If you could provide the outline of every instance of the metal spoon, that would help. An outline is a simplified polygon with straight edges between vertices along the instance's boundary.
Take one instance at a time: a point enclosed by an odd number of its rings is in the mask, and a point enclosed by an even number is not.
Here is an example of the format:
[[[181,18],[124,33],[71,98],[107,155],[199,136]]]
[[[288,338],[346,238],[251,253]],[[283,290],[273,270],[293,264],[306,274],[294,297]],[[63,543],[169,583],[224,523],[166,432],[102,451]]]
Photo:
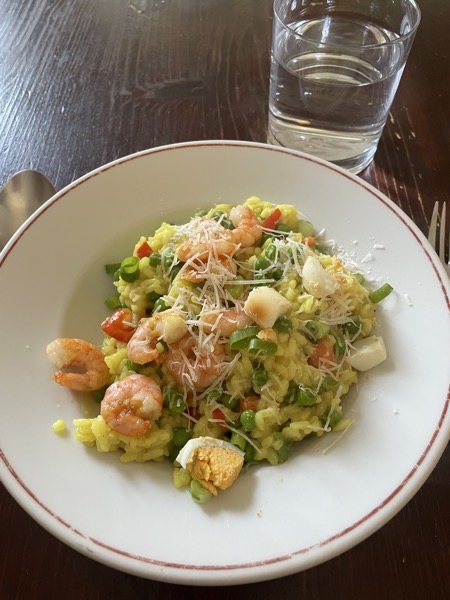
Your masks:
[[[24,170],[17,173],[11,177],[0,191],[0,251],[24,221],[47,200],[54,195],[56,191],[53,185],[46,176],[39,172],[34,170]]]

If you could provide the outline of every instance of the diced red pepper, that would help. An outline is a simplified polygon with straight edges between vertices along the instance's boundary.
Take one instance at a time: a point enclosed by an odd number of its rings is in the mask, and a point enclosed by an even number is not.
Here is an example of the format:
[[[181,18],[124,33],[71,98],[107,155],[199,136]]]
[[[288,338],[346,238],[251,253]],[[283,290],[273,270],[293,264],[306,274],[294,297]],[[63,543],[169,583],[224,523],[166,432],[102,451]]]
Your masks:
[[[310,236],[309,236],[302,239],[302,243],[309,247],[309,248],[314,249],[316,245],[316,241],[314,237]]]
[[[275,208],[272,213],[271,213],[263,220],[261,224],[263,228],[271,229],[275,229],[276,225],[277,225],[281,218],[282,214],[281,210],[279,208]]]
[[[251,396],[245,397],[240,399],[240,411],[241,413],[246,410],[253,410],[255,413],[258,409],[258,404],[260,400],[260,397],[255,395],[256,396]]]
[[[132,314],[130,309],[125,308],[118,309],[102,323],[101,327],[104,332],[111,337],[119,341],[127,343],[129,342],[135,330],[134,326],[130,324],[132,321]]]
[[[145,257],[149,257],[153,252],[152,248],[150,246],[147,242],[148,241],[144,241],[139,247],[136,251],[136,255],[137,255],[139,259],[141,259]]]
[[[226,423],[226,418],[224,414],[220,408],[217,408],[213,410],[212,414],[212,418],[220,422],[216,423],[224,430],[228,429],[227,428]]]

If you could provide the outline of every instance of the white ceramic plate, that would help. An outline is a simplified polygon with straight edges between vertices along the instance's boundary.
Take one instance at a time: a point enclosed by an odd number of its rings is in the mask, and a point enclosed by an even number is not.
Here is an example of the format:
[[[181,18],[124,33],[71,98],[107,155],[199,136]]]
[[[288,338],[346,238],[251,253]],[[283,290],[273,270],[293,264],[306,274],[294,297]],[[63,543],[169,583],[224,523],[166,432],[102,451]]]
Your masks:
[[[124,158],[92,172],[60,192],[28,220],[0,255],[2,357],[0,375],[2,383],[0,433],[0,472],[3,483],[24,509],[49,532],[89,557],[135,575],[176,583],[223,585],[258,581],[294,573],[332,558],[368,537],[399,511],[427,479],[447,444],[450,427],[448,390],[450,358],[449,327],[449,283],[439,261],[419,230],[391,201],[362,180],[318,159],[264,145],[234,142],[201,142],[158,148]],[[139,234],[150,234],[163,219],[183,222],[195,209],[221,202],[238,204],[253,194],[275,203],[295,203],[303,214],[357,260],[374,258],[361,264],[377,284],[387,280],[396,288],[379,309],[379,329],[387,344],[389,360],[362,377],[358,388],[346,400],[347,413],[356,421],[334,446],[337,434],[300,444],[291,459],[281,466],[254,468],[244,473],[232,488],[204,506],[193,503],[188,492],[173,488],[170,464],[121,465],[118,454],[99,454],[74,440],[71,420],[83,415],[84,406],[73,392],[55,385],[45,351],[46,343],[59,336],[82,337],[100,344],[102,333],[99,326],[107,311],[103,301],[111,292],[111,278],[102,272],[104,263],[117,261],[129,254]],[[52,432],[52,423],[62,418],[70,425],[70,434],[62,438]]]

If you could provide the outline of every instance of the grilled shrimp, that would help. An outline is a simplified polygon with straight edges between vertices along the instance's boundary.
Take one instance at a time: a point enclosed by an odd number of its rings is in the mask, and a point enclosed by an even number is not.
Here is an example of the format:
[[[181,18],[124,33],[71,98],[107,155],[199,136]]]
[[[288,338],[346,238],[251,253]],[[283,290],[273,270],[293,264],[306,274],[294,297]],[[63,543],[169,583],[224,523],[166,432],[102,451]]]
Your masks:
[[[255,213],[248,206],[242,205],[231,208],[230,217],[236,229],[230,231],[231,237],[234,243],[238,245],[242,248],[253,246],[259,242],[262,236],[262,226]]]
[[[57,371],[54,375],[54,380],[61,385],[77,391],[93,391],[101,388],[108,384],[111,378],[109,370],[104,360],[104,356],[99,348],[84,340],[73,338],[58,338],[46,346],[46,351],[52,364],[59,369],[66,367],[73,367],[82,371],[69,372]]]
[[[230,235],[230,231],[214,220],[203,216],[197,223],[196,229],[190,237],[178,244],[176,251],[177,259],[183,262],[187,262],[193,258],[199,261],[207,261],[210,256],[232,256],[236,249],[236,246]]]
[[[221,337],[229,337],[233,332],[253,324],[254,323],[253,319],[244,313],[243,309],[239,307],[235,307],[220,311],[211,311],[200,316],[199,323],[203,328],[206,333],[214,332],[212,333],[218,332]]]
[[[197,259],[192,260],[182,268],[179,274],[180,278],[195,283],[201,282],[211,277],[225,277],[228,279],[236,274],[237,268],[236,262],[229,256],[223,255],[225,256],[211,257],[205,262]]]
[[[163,340],[169,344],[174,343],[181,339],[187,331],[187,327],[184,317],[177,311],[171,310],[167,310],[151,317],[142,319],[127,345],[127,352],[129,360],[140,365],[162,358],[157,346],[158,341]]]
[[[143,436],[152,428],[154,421],[160,417],[162,411],[163,399],[161,388],[152,378],[137,374],[133,374],[109,386],[101,403],[101,415],[110,428],[122,434],[135,437]]]
[[[193,390],[198,391],[204,390],[208,387],[220,376],[222,364],[225,357],[223,346],[218,344],[211,348],[198,350],[196,346],[196,342],[194,337],[188,334],[177,343],[170,348],[165,357],[165,364],[168,371],[178,384],[185,386]]]

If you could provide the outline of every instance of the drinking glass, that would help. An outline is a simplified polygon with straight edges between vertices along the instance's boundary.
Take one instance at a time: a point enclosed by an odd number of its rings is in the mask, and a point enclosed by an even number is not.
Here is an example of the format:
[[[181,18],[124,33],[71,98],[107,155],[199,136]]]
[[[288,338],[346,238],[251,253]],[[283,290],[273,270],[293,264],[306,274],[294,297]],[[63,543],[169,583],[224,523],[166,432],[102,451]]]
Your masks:
[[[268,134],[268,142],[305,152],[332,162],[354,173],[359,173],[370,163],[375,153],[420,21],[420,10],[415,0],[275,0],[271,63]]]

